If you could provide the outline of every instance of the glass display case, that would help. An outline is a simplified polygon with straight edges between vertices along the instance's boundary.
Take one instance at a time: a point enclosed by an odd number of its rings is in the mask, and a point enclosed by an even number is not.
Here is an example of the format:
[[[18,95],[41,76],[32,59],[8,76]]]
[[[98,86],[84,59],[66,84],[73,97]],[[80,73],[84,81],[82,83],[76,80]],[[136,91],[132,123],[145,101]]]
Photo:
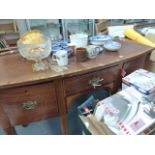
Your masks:
[[[69,36],[70,34],[79,33],[86,33],[89,35],[93,35],[94,33],[94,20],[92,19],[23,19],[25,20],[19,19],[17,23],[21,33],[22,34],[27,31],[37,29],[44,33],[47,36],[51,38],[51,40],[59,40],[63,38],[64,39],[68,41]]]
[[[144,23],[153,22],[149,19],[111,19],[110,21],[110,25],[113,26],[127,24],[141,23]]]
[[[0,19],[0,53],[4,51],[6,51],[12,48],[13,46],[13,49],[15,45],[16,47],[16,43],[19,38],[18,28],[16,22],[16,20],[14,19]]]
[[[88,36],[94,35],[94,21],[96,20],[90,19],[65,19],[63,23],[65,24],[63,24],[64,26],[64,37],[67,41],[69,39],[69,35],[77,33],[84,33],[88,34]]]
[[[28,20],[27,21],[28,29],[31,30],[32,30],[36,29],[41,31],[42,32],[52,40],[58,40],[62,39],[63,35],[62,30],[62,20],[56,19],[30,19]]]

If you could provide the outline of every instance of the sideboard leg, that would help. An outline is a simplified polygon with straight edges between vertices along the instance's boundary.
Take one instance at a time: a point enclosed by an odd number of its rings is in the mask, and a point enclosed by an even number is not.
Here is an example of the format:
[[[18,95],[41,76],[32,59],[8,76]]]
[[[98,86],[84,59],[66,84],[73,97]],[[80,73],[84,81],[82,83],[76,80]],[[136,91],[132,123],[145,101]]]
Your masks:
[[[61,79],[57,79],[59,80],[55,80],[55,85],[57,97],[58,106],[59,108],[60,118],[61,124],[62,134],[63,134],[67,135],[68,133],[67,117],[67,105],[65,97],[65,93],[64,89],[65,91],[64,85],[64,81]]]
[[[65,115],[66,114],[60,116],[61,126],[62,132],[65,136],[66,135],[68,134],[68,130],[67,119],[67,114]]]
[[[8,127],[10,128],[5,128],[4,130],[7,135],[16,135],[16,132],[14,127]]]

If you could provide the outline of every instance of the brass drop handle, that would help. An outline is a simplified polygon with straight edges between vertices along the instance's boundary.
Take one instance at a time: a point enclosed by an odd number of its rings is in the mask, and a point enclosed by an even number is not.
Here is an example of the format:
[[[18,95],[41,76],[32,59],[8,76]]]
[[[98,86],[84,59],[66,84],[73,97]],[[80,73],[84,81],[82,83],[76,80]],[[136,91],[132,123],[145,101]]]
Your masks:
[[[29,101],[22,103],[22,105],[23,109],[27,110],[31,110],[35,109],[38,105],[37,101]]]
[[[90,81],[89,79],[89,83],[92,87],[93,85],[94,90],[97,86],[99,86],[103,85],[99,82],[101,82],[105,79],[99,77],[96,77],[92,78]]]

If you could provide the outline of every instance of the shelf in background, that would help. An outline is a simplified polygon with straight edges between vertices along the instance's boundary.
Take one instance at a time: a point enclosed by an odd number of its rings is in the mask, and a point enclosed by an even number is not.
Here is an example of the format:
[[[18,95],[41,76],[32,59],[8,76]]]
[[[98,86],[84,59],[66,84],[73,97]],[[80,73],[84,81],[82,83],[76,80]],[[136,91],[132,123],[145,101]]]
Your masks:
[[[93,24],[93,21],[85,21],[87,22],[83,21],[78,21],[80,22],[70,23],[68,21],[67,25],[70,26],[75,26],[86,25]]]
[[[1,49],[0,50],[0,56],[8,55],[11,54],[19,52],[18,51],[18,50],[17,46],[13,46],[15,47],[9,47]]]
[[[50,23],[46,23],[48,24],[43,24],[39,25],[31,26],[32,29],[36,29],[49,28],[60,28],[62,26],[60,24]]]

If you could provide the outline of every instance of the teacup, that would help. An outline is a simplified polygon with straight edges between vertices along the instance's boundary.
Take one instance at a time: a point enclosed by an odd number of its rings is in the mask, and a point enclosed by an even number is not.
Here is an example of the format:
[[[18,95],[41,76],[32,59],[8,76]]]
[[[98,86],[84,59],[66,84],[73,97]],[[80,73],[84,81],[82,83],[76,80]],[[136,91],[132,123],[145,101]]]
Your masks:
[[[68,65],[68,52],[65,50],[61,50],[57,51],[57,52],[53,54],[52,59],[54,61],[56,61],[59,66],[63,66]]]
[[[99,54],[100,50],[100,47],[98,47],[94,45],[91,45],[87,46],[87,56],[89,59],[93,59],[97,57],[96,56]]]

